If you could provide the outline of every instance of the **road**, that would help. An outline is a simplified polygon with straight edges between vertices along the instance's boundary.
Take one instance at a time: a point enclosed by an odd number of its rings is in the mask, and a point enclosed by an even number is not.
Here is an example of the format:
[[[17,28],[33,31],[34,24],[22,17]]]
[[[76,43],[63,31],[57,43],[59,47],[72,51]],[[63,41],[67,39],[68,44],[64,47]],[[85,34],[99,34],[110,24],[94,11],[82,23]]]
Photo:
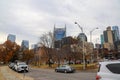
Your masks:
[[[30,72],[29,72],[24,75],[29,76],[34,78],[34,80],[95,80],[96,72],[92,72],[88,71],[90,72],[86,71],[77,71],[74,73],[57,73],[52,69],[31,69]]]

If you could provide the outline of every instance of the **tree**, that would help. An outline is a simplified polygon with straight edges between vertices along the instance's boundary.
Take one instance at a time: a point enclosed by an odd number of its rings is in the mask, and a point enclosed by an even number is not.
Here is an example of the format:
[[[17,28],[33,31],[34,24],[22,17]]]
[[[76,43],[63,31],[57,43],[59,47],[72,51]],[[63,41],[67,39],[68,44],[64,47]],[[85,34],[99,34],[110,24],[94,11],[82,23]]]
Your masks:
[[[48,34],[43,34],[40,38],[40,39],[39,43],[42,48],[43,46],[44,52],[44,54],[42,55],[47,56],[48,60],[49,67],[51,67],[50,60],[52,59],[52,55],[53,56],[51,51],[50,51],[53,47],[54,40],[53,33],[51,32],[46,33]]]
[[[46,33],[48,34],[43,34],[40,38],[39,44],[42,46],[48,47],[49,48],[53,48],[54,38],[53,33],[51,32]]]
[[[34,52],[31,50],[27,50],[29,49],[23,51],[23,59],[21,60],[26,61],[27,64],[29,64],[30,60],[32,60],[34,56]]]
[[[15,43],[16,42],[12,42],[8,40],[4,42],[3,45],[3,49],[2,50],[4,51],[1,51],[5,53],[3,54],[2,54],[4,62],[6,63],[13,60],[14,57],[16,53],[18,53],[20,46]]]

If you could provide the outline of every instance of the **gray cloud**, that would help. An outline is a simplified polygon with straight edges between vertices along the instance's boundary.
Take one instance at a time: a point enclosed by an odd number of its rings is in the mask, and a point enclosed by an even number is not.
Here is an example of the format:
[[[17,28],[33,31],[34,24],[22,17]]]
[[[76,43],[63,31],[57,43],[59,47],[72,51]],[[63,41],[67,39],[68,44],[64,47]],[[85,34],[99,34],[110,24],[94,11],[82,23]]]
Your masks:
[[[94,31],[93,36],[94,39],[99,36],[102,32],[102,31],[106,29],[106,27],[110,25],[111,26],[116,25],[120,26],[119,20],[120,22],[120,15],[119,17],[120,11],[120,1],[118,0],[58,0],[60,1],[54,0],[1,0],[0,3],[0,31],[3,35],[3,33],[7,34],[12,33],[19,37],[17,39],[20,44],[20,42],[22,39],[26,39],[30,40],[31,43],[38,43],[35,41],[38,41],[38,37],[42,34],[49,31],[53,31],[54,24],[55,24],[59,27],[64,27],[65,23],[67,27],[67,35],[77,36],[80,31],[79,27],[73,23],[76,21],[84,28],[84,31],[87,35],[89,39],[89,31],[96,27],[99,27],[101,30]]]

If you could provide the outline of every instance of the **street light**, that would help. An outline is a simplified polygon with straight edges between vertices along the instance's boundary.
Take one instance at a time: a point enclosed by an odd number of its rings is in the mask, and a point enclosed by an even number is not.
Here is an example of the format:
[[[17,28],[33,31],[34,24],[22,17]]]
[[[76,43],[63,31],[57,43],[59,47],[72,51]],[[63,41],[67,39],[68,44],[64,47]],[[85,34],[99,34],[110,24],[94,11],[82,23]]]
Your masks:
[[[83,29],[76,21],[75,24],[77,24],[80,29],[81,29],[81,30],[83,34]]]
[[[82,39],[83,41],[83,46],[82,44],[83,50],[83,69],[85,70],[86,69],[85,66],[86,62],[85,64],[85,59],[84,46],[84,39]],[[83,34],[83,29],[76,21],[75,24],[77,24],[80,29],[81,29],[81,30]],[[83,38],[83,37],[82,36],[82,38]]]
[[[90,31],[90,42],[92,42],[92,32],[96,29],[100,29],[97,27],[93,29]]]
[[[93,29],[90,31],[90,41],[92,44],[92,32],[95,30],[100,28],[97,27]],[[91,63],[93,61],[92,52],[91,54]]]

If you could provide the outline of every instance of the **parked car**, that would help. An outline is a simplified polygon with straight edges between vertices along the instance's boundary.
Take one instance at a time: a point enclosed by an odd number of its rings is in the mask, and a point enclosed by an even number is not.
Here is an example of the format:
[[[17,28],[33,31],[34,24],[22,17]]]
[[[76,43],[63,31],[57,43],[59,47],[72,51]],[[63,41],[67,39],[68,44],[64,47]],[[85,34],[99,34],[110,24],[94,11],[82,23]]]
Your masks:
[[[75,64],[75,62],[71,60],[72,61],[66,61],[65,64],[70,64],[68,65],[72,64]]]
[[[81,64],[81,60],[78,60],[74,63],[77,64]]]
[[[62,72],[66,73],[71,72],[75,72],[75,69],[72,67],[68,65],[62,65],[58,67],[54,70],[57,72]]]
[[[15,63],[11,62],[9,62],[8,66],[10,67],[8,68],[14,69],[14,67]]]
[[[19,72],[24,71],[28,72],[29,69],[27,64],[24,62],[18,62],[14,65],[15,71]]]
[[[99,62],[99,68],[96,76],[96,80],[120,80],[120,61],[116,60],[118,61],[114,60],[116,61],[109,61]]]

